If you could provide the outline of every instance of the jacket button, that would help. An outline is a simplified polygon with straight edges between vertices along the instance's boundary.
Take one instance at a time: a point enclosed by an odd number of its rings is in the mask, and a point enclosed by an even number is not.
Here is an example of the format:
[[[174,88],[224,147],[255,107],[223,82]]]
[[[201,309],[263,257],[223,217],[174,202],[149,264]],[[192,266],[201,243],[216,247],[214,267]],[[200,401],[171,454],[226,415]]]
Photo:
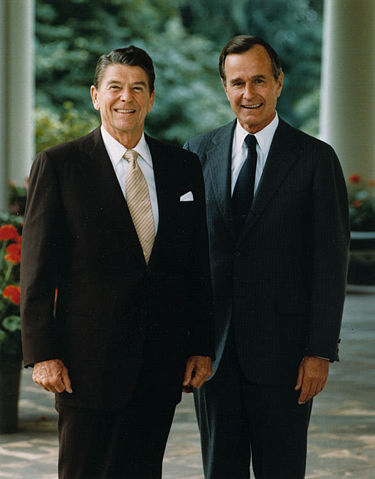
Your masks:
[[[240,257],[241,255],[240,251],[235,251],[235,253],[234,253],[236,257]]]

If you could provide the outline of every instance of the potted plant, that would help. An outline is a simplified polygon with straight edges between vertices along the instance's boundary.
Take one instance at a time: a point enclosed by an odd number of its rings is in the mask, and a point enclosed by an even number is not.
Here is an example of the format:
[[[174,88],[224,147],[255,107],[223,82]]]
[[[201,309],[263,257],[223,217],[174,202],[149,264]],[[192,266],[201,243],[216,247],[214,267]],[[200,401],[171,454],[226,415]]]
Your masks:
[[[22,356],[20,328],[20,288],[19,283],[21,252],[21,227],[22,218],[1,213],[0,218],[0,433],[14,432],[17,428],[19,388]]]
[[[375,285],[375,179],[365,182],[359,174],[353,172],[348,179],[348,188],[349,210],[351,229],[350,259],[348,275],[348,281],[350,284],[371,285]]]

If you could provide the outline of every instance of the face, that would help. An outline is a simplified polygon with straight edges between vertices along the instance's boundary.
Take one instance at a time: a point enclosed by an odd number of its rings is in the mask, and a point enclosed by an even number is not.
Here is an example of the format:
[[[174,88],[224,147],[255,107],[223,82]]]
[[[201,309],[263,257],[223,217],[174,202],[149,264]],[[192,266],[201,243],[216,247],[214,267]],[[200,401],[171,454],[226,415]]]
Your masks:
[[[91,88],[91,94],[94,107],[100,111],[101,120],[104,127],[115,139],[128,148],[134,147],[138,142],[143,132],[146,115],[151,111],[154,99],[154,92],[150,93],[149,88],[149,81],[146,73],[140,66],[132,66],[121,64],[110,64],[106,68],[97,90],[94,85]]]
[[[227,97],[234,112],[243,128],[251,133],[256,133],[261,130],[271,122],[275,116],[276,105],[282,89],[283,79],[282,72],[277,80],[274,79],[272,68],[272,62],[265,48],[260,45],[256,45],[246,52],[238,54],[228,54],[225,60],[225,65],[226,81],[224,87]]]

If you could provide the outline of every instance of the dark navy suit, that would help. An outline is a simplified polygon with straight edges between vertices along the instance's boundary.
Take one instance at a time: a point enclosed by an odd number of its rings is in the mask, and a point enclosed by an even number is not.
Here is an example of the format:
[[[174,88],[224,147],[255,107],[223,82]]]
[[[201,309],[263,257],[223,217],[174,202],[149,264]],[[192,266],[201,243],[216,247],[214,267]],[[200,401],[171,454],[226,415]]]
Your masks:
[[[215,312],[216,356],[213,376],[196,395],[198,417],[201,431],[206,477],[230,479],[249,476],[250,448],[257,479],[303,478],[305,466],[306,433],[311,405],[297,406],[297,394],[294,390],[299,362],[306,356],[318,356],[336,361],[345,289],[349,232],[346,188],[339,161],[331,147],[280,120],[251,209],[240,234],[235,234],[231,210],[231,149],[235,121],[190,141],[184,146],[200,157],[204,173],[210,256]],[[249,397],[247,404],[240,404],[244,387]],[[288,443],[297,449],[285,453]],[[297,432],[293,428],[293,423],[302,425]],[[293,407],[287,412],[288,406],[292,401]],[[267,403],[269,397],[277,400]],[[221,410],[221,400],[226,403]],[[271,409],[277,418],[272,418]]]

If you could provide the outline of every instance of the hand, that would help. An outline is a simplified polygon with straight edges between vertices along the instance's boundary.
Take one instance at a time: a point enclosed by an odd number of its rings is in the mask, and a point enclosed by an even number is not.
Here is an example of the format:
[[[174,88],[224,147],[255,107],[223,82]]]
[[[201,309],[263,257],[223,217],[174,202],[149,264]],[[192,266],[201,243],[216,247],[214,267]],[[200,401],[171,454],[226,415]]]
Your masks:
[[[60,393],[64,391],[72,393],[71,383],[67,369],[61,359],[54,359],[35,363],[34,365],[32,378],[34,382],[42,387],[46,390],[55,393]]]
[[[184,379],[183,384],[183,391],[187,393],[192,392],[192,388],[200,388],[204,383],[212,374],[212,361],[210,357],[206,356],[190,356],[187,361]]]
[[[328,378],[329,368],[329,360],[316,357],[305,356],[302,360],[299,366],[296,387],[295,385],[295,390],[300,390],[301,392],[298,400],[298,404],[304,404],[322,391],[324,388]]]

